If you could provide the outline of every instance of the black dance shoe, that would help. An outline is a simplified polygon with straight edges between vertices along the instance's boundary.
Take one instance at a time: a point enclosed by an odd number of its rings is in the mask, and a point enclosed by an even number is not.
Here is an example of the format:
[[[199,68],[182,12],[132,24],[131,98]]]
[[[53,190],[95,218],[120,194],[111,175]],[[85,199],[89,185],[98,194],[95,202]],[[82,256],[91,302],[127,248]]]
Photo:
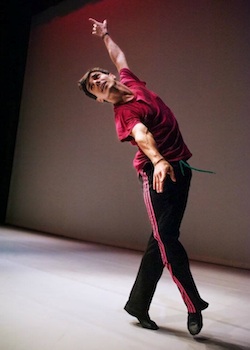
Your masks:
[[[201,312],[197,312],[195,313],[188,313],[188,319],[187,326],[190,333],[190,334],[194,336],[195,335],[199,334],[202,328],[203,324],[203,320]]]
[[[154,330],[158,330],[159,328],[157,324],[152,320],[151,320],[149,316],[146,315],[146,316],[142,318],[138,317],[137,318],[142,327],[147,329]]]
[[[143,314],[139,314],[131,310],[127,304],[124,308],[129,314],[137,318],[141,326],[144,328],[152,330],[156,330],[159,329],[158,325],[153,321],[150,318],[148,314],[148,313]]]

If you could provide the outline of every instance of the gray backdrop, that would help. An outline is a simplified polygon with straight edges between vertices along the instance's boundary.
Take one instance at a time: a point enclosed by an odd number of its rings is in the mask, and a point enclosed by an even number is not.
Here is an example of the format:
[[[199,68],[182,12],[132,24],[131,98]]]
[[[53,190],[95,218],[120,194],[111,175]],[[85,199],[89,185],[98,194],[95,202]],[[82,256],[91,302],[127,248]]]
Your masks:
[[[115,72],[101,39],[91,36],[91,25],[88,21],[89,16],[101,20],[107,18],[111,35],[125,51],[131,69],[165,100],[177,117],[185,140],[193,154],[191,161],[193,166],[216,171],[216,175],[194,173],[188,207],[182,226],[181,238],[191,258],[203,261],[250,268],[249,235],[249,78],[249,1],[173,0],[112,0],[97,1],[84,6],[84,1],[64,1],[34,17],[31,33],[9,202],[7,220],[9,224],[79,239],[140,250],[144,248],[150,233],[150,228],[132,161],[136,148],[127,143],[118,143],[114,128],[112,106],[98,103],[86,98],[78,89],[76,83],[86,70],[93,66],[101,66]]]

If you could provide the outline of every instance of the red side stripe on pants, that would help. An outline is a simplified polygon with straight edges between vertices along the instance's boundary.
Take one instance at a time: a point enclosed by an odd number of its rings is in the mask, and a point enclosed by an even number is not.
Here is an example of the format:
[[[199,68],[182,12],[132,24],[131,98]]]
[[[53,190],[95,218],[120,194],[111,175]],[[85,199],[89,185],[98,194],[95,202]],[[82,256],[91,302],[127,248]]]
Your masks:
[[[154,237],[157,241],[159,246],[160,251],[162,260],[164,265],[168,264],[165,248],[159,234],[158,227],[157,223],[152,204],[149,189],[149,185],[148,178],[146,173],[142,172],[143,182],[143,191],[144,199],[146,207],[151,224],[153,232]]]

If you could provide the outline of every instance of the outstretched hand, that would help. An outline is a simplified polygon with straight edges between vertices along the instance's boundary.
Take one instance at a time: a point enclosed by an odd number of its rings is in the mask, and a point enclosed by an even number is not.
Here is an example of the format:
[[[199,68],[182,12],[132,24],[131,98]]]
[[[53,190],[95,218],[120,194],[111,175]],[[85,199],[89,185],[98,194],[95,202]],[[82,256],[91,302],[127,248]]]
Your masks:
[[[102,37],[108,32],[107,22],[106,18],[103,22],[99,22],[92,18],[89,18],[89,21],[91,21],[93,25],[92,30],[92,34],[97,36]]]

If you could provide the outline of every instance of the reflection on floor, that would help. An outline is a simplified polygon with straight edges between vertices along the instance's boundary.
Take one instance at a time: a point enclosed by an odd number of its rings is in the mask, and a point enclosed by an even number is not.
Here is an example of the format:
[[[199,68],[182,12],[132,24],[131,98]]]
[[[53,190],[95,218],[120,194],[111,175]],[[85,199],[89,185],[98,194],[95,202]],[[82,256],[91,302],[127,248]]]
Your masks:
[[[127,250],[71,240],[3,226],[0,230],[0,350],[143,350],[162,349],[166,350],[205,349],[250,349],[250,278],[250,271],[216,266],[208,264],[192,262],[191,267],[202,297],[210,302],[209,308],[203,312],[204,326],[200,335],[194,338],[190,336],[186,328],[186,311],[176,287],[166,270],[159,284],[150,311],[151,318],[161,327],[158,331],[143,330],[133,317],[122,311],[135,277],[142,253]]]

